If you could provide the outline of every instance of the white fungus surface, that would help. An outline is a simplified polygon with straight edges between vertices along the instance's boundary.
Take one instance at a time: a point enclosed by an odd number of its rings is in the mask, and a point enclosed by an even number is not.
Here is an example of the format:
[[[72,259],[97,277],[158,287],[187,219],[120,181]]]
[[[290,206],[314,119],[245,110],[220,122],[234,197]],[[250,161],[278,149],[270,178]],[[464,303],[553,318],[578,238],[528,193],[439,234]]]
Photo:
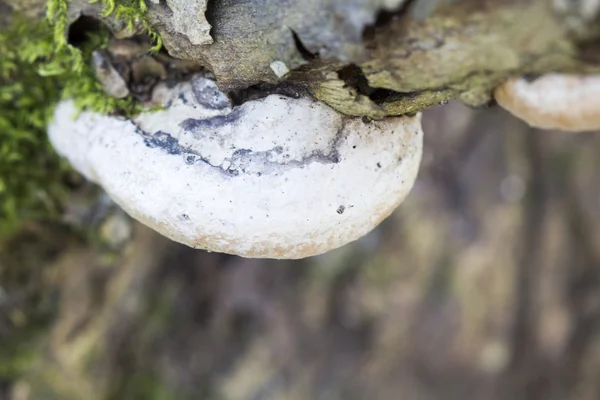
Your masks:
[[[587,131],[600,129],[600,76],[585,76],[561,74],[546,74],[531,82],[523,78],[511,79],[499,86],[494,93],[496,101],[503,107],[532,126],[545,129],[556,129],[568,131]]]
[[[61,102],[49,127],[49,136],[54,147],[88,178],[102,186],[115,201],[133,217],[171,239],[197,248],[249,257],[284,258],[300,258],[323,253],[357,239],[369,232],[391,213],[408,194],[415,180],[421,159],[422,139],[420,116],[370,121],[345,117],[323,104],[307,98],[296,99],[273,95],[232,108],[227,97],[219,92],[214,82],[197,76],[191,83],[181,84],[172,89],[161,88],[155,91],[155,98],[162,100],[167,109],[143,113],[131,120],[84,111],[74,120],[76,111],[71,101]]]

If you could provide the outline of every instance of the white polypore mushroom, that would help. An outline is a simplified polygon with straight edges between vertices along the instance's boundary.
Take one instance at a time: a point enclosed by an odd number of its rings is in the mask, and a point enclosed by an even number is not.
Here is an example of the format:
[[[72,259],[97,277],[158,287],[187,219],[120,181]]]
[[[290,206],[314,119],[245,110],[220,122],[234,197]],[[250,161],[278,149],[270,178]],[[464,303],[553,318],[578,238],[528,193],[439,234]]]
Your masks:
[[[531,81],[524,78],[512,78],[496,88],[494,95],[498,104],[533,127],[548,129],[556,129],[568,131],[587,131],[600,129],[600,75],[583,76],[552,73]]]
[[[85,112],[74,118],[75,108],[71,100],[60,103],[48,131],[52,145],[89,179],[99,184],[130,215],[169,238],[193,247],[250,257],[285,258],[301,258],[322,253],[357,239],[372,230],[399,205],[413,186],[421,159],[422,135],[420,116],[391,118],[380,121],[365,121],[344,116],[323,104],[308,98],[295,98],[273,95],[232,107],[228,99],[211,80],[196,76],[192,81],[169,89],[163,86],[155,90],[155,99],[160,99],[167,107],[162,110],[145,112],[131,119]]]

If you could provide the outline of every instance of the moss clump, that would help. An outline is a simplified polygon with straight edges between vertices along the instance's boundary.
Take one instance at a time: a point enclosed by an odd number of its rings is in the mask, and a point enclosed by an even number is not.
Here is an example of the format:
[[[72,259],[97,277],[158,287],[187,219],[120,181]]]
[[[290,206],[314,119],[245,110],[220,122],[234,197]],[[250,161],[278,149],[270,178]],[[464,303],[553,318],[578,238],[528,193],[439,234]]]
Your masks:
[[[54,80],[42,74],[46,66],[53,68],[67,61],[64,55],[53,60],[51,56],[54,50],[53,36],[50,26],[44,22],[33,24],[27,21],[16,19],[8,30],[0,33],[0,124],[0,235],[5,235],[13,230],[22,218],[35,218],[52,214],[55,210],[62,186],[55,184],[60,180],[61,170],[59,161],[46,141],[45,130],[54,105],[60,97],[60,87],[65,84],[58,79]]]
[[[90,3],[96,3],[100,2],[105,6],[105,10],[103,14],[105,17],[113,15],[118,19],[125,22],[128,29],[132,32],[137,26],[141,26],[145,32],[155,44],[150,51],[157,51],[161,49],[162,45],[162,41],[159,35],[150,25],[148,21],[147,14],[148,9],[145,0],[90,0]],[[50,0],[53,1],[63,2],[66,0]]]
[[[105,29],[89,35],[82,49],[75,48],[67,42],[68,18],[68,0],[47,0],[47,23],[52,32],[51,46],[55,49],[53,53],[42,54],[42,58],[51,61],[42,62],[39,69],[40,75],[63,78],[62,97],[75,99],[76,105],[81,109],[89,109],[106,114],[116,112],[128,115],[140,111],[133,98],[121,99],[115,99],[108,96],[104,93],[100,84],[95,78],[90,67],[90,60],[92,51],[106,47],[110,33]],[[146,18],[147,8],[144,0],[91,0],[90,4],[100,2],[106,7],[102,15],[106,17],[111,15],[124,22],[129,30],[133,31],[135,27],[141,25],[156,45],[150,51],[158,51],[163,43],[158,35],[150,26]],[[71,77],[73,73],[77,74],[76,78]]]
[[[81,48],[75,48],[67,41],[68,21],[66,0],[48,0],[47,5],[47,20],[34,22],[15,16],[11,25],[0,30],[0,130],[0,238],[9,235],[23,220],[55,216],[66,189],[62,183],[66,169],[47,142],[46,128],[56,104],[62,98],[73,98],[80,109],[90,109],[104,113],[119,113],[128,115],[139,111],[139,106],[133,98],[117,100],[107,96],[91,71],[90,60],[92,51],[104,47],[107,43],[110,33],[105,29],[90,33]],[[161,46],[160,39],[150,27],[146,19],[146,6],[144,0],[101,0],[106,6],[105,15],[113,14],[117,18],[121,18],[131,30],[136,25],[141,25],[156,42],[155,50]]]

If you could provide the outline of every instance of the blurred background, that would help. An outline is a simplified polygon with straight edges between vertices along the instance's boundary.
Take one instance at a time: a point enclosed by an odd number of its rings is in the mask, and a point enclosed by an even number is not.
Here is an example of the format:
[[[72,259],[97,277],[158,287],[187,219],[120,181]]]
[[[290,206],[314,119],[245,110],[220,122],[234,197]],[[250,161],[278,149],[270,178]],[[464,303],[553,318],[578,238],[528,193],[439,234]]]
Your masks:
[[[418,180],[408,199],[379,228],[357,242],[321,256],[298,261],[253,260],[195,250],[173,243],[128,218],[94,186],[79,181],[61,223],[35,223],[24,227],[18,235],[0,245],[0,400],[59,400],[316,399],[579,399],[600,399],[600,212],[599,135],[532,130],[497,107],[475,111],[453,101],[424,113],[425,151]]]

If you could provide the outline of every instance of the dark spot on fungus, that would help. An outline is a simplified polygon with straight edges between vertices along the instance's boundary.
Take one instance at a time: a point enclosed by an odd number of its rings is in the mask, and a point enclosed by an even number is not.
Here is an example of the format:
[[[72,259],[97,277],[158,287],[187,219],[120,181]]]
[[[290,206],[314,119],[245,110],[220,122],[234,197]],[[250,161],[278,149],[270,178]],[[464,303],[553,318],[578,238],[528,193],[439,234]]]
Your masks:
[[[337,213],[341,215],[342,214],[344,213],[345,209],[346,208],[342,205],[340,205],[336,211]]]
[[[184,161],[185,159],[186,164],[190,165],[195,163],[200,157],[194,154],[188,154],[184,156]]]
[[[227,167],[220,165],[213,165],[205,155],[191,147],[180,144],[177,138],[166,132],[160,131],[153,133],[145,131],[130,120],[137,133],[142,137],[147,147],[160,149],[170,155],[181,155],[186,165],[205,164],[230,178],[245,175],[280,175],[286,170],[297,168],[304,168],[313,163],[326,164],[332,165],[341,162],[341,157],[339,153],[340,142],[344,139],[343,128],[339,128],[334,138],[330,139],[325,149],[316,149],[298,159],[291,159],[290,155],[283,153],[287,150],[282,145],[277,145],[270,149],[258,151],[246,148],[230,148],[231,156],[225,159],[228,163]],[[241,108],[235,108],[230,114],[204,119],[189,118],[178,124],[185,130],[193,134],[196,140],[219,140],[219,133],[203,128],[217,128],[236,121],[241,118],[244,112]],[[279,157],[283,157],[286,161],[281,161]]]
[[[183,93],[180,93],[178,96],[178,97],[182,102],[184,104],[188,104],[188,102]]]
[[[234,123],[239,120],[242,116],[244,112],[241,108],[235,108],[232,112],[228,114],[205,119],[199,119],[189,118],[183,121],[180,125],[184,130],[193,132],[205,128],[216,128],[224,126],[230,124]]]
[[[169,154],[173,155],[177,155],[181,154],[181,148],[177,140],[167,133],[159,131],[151,135],[144,138],[145,144],[149,147],[158,147],[164,150]]]

